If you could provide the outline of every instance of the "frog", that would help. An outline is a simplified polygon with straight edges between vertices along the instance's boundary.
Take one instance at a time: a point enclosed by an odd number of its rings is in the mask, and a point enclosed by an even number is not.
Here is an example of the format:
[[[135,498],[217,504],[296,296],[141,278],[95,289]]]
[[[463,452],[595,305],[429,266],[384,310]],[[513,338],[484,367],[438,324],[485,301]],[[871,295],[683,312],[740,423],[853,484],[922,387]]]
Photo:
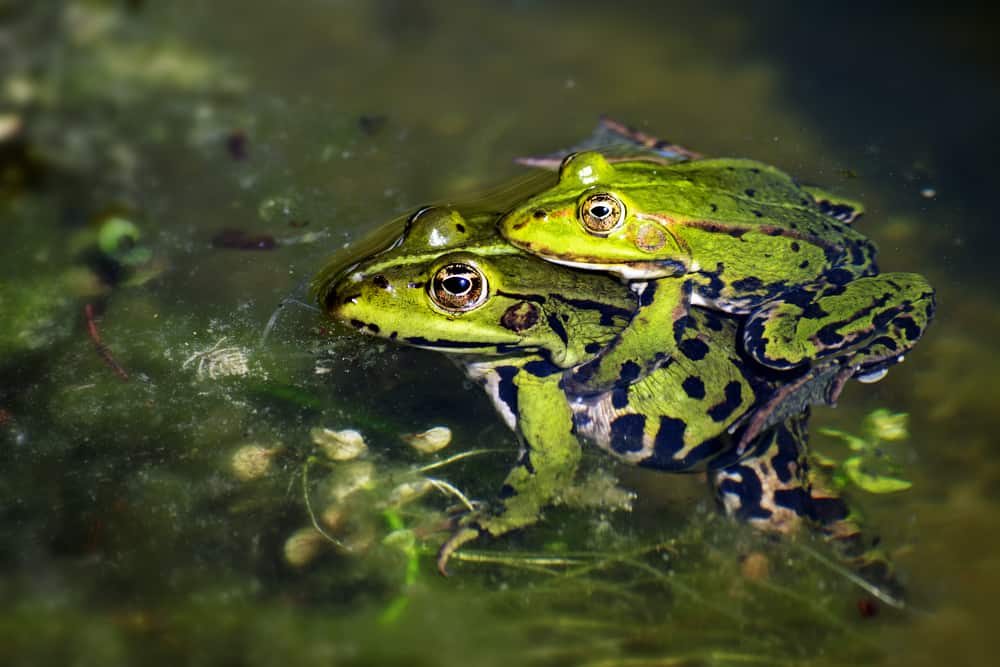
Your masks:
[[[597,357],[627,325],[638,302],[637,295],[620,281],[600,273],[578,271],[540,260],[505,243],[496,232],[496,214],[464,215],[454,208],[423,208],[410,218],[402,235],[386,249],[347,267],[332,263],[316,277],[312,290],[327,314],[362,333],[421,348],[442,351],[457,359],[468,376],[484,388],[507,426],[519,434],[523,448],[495,501],[461,517],[439,553],[438,568],[445,574],[451,553],[484,534],[496,537],[536,522],[543,508],[570,483],[582,455],[580,439],[591,442],[625,463],[674,472],[725,468],[765,454],[770,446],[765,432],[737,456],[730,430],[780,383],[739,354],[735,344],[739,324],[727,315],[694,308],[678,354],[636,383],[599,394],[573,395],[562,384],[569,370]],[[783,499],[762,501],[760,490],[780,486],[762,481],[753,486],[745,474],[745,505],[776,507]],[[794,461],[761,469],[763,476],[785,475]],[[799,501],[791,510],[807,517],[809,504]],[[801,418],[801,414],[776,416],[780,422]],[[736,503],[722,504],[736,512]]]
[[[557,183],[511,208],[498,222],[501,235],[513,245],[549,261],[581,269],[609,272],[628,282],[639,295],[639,306],[630,324],[601,356],[575,370],[566,382],[576,393],[600,392],[636,381],[660,363],[657,353],[675,354],[693,305],[747,316],[742,328],[741,347],[756,362],[779,371],[830,362],[840,367],[838,388],[851,376],[863,382],[876,382],[914,346],[934,316],[934,289],[917,273],[878,273],[875,244],[851,225],[864,212],[861,204],[812,186],[803,186],[774,166],[743,158],[703,158],[697,153],[673,146],[665,155],[586,150],[569,154],[561,161]],[[534,162],[547,167],[552,158]]]

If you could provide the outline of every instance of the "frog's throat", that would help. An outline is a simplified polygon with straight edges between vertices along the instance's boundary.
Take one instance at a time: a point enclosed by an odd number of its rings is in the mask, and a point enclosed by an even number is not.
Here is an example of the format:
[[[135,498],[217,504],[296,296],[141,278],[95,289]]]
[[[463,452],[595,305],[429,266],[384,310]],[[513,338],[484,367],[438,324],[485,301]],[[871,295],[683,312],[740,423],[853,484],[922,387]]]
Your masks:
[[[620,276],[624,281],[645,280],[656,278],[676,276],[686,273],[689,269],[680,262],[668,259],[655,261],[649,260],[624,263],[603,263],[569,260],[548,255],[546,261],[578,269],[608,272]]]

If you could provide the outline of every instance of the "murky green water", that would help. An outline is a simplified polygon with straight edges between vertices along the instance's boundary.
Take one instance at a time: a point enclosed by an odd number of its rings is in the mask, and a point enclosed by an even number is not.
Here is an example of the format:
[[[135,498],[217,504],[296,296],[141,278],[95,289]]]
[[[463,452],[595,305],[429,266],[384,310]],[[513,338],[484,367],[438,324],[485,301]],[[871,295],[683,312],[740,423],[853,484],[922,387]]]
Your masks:
[[[8,665],[65,664],[610,665],[793,664],[986,665],[996,650],[994,596],[1000,592],[1000,464],[996,463],[995,333],[1000,324],[992,221],[997,98],[991,37],[971,11],[905,17],[883,10],[859,17],[774,3],[769,16],[748,15],[743,7],[690,2],[650,11],[643,3],[453,2],[305,0],[290,8],[269,2],[0,2],[0,340],[0,661]],[[442,424],[454,430],[450,451],[501,449],[434,472],[477,498],[496,489],[517,446],[484,399],[443,356],[391,346],[328,327],[311,311],[287,306],[262,347],[264,326],[283,297],[305,297],[305,284],[328,256],[414,206],[482,190],[518,173],[513,156],[554,150],[585,136],[603,112],[711,154],[751,156],[865,201],[869,212],[860,224],[880,244],[882,269],[922,271],[939,290],[938,320],[908,360],[876,386],[850,385],[837,408],[816,411],[812,446],[839,457],[845,450],[816,427],[859,431],[865,414],[882,407],[911,414],[903,463],[912,491],[858,499],[900,566],[912,608],[861,615],[864,592],[810,556],[824,547],[807,537],[777,544],[716,517],[700,479],[615,468],[594,452],[587,462],[640,494],[632,514],[553,508],[542,525],[472,552],[509,563],[455,562],[451,579],[438,577],[423,532],[452,500],[434,494],[394,517],[382,511],[379,500],[433,459],[410,450],[397,436]],[[316,453],[310,430],[357,428],[367,437],[375,478],[362,500],[344,504],[340,536],[353,553],[341,553],[310,533],[309,506],[320,519],[343,467],[307,463]],[[112,276],[96,251],[95,226],[115,213],[138,223],[154,258],[141,269]],[[225,229],[276,241],[269,251],[217,247]],[[382,542],[399,525],[419,530],[412,546]],[[764,576],[744,565],[763,556],[769,564]],[[257,452],[258,469],[233,458]]]

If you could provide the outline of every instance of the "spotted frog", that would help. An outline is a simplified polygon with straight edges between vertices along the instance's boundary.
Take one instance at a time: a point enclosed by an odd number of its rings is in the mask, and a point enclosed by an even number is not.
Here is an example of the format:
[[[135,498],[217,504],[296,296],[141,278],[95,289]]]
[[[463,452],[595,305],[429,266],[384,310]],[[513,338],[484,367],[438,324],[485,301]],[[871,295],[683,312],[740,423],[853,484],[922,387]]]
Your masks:
[[[748,316],[742,331],[742,347],[755,361],[774,369],[800,368],[834,357],[846,377],[876,381],[916,343],[933,316],[934,292],[924,277],[913,273],[877,273],[875,245],[850,225],[861,213],[861,205],[800,184],[773,166],[746,159],[697,159],[697,154],[672,147],[665,157],[652,154],[630,157],[599,150],[572,153],[561,162],[558,183],[515,206],[499,222],[500,233],[514,245],[547,260],[577,268],[610,272],[630,282],[639,296],[639,306],[630,324],[600,357],[579,367],[567,382],[576,393],[597,392],[628,384],[648,373],[667,355],[675,355],[689,323],[692,304]]]
[[[714,312],[693,308],[678,344],[678,353],[632,385],[585,396],[568,393],[562,384],[568,371],[597,357],[628,324],[637,305],[637,295],[619,281],[600,273],[576,271],[534,258],[505,243],[496,233],[496,214],[467,215],[448,208],[428,208],[415,214],[393,246],[345,269],[333,263],[314,280],[314,292],[328,314],[363,333],[414,346],[446,352],[458,359],[468,375],[484,387],[504,421],[522,437],[522,452],[495,501],[462,517],[440,553],[439,566],[444,573],[449,556],[461,545],[483,534],[497,536],[535,522],[542,508],[571,482],[581,455],[578,437],[591,441],[625,462],[672,472],[710,468],[723,507],[732,514],[778,531],[816,513],[804,473],[801,406],[776,417],[777,427],[754,439],[745,454],[738,454],[728,434],[753,407],[772,394],[779,381],[736,352],[737,321]]]

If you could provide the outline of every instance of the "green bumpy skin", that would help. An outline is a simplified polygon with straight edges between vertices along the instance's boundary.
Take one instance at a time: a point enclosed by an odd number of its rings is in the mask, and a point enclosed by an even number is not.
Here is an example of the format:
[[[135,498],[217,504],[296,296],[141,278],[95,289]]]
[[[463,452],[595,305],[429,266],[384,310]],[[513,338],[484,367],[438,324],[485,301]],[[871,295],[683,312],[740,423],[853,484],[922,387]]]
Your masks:
[[[571,480],[580,456],[578,435],[592,441],[626,462],[668,470],[701,469],[733,447],[727,431],[770,392],[772,385],[758,378],[736,352],[736,323],[710,312],[697,312],[680,345],[683,353],[663,362],[662,367],[627,387],[601,396],[568,396],[562,384],[567,369],[594,359],[626,327],[636,307],[636,295],[618,280],[597,273],[576,271],[534,258],[505,243],[496,233],[495,214],[464,218],[457,211],[438,208],[417,212],[397,244],[355,265],[321,272],[313,288],[328,314],[364,333],[455,355],[471,378],[482,384],[507,424],[520,434],[524,445],[519,462],[509,475],[498,502],[464,518],[444,554],[483,531],[496,536],[534,522],[542,508]]]
[[[495,215],[464,218],[456,211],[438,208],[420,211],[410,220],[402,237],[392,247],[349,267],[324,269],[314,283],[314,292],[329,314],[364,333],[455,355],[471,378],[483,386],[506,423],[522,437],[522,451],[495,501],[459,518],[453,536],[440,548],[439,567],[445,573],[448,559],[457,548],[483,534],[497,536],[536,522],[542,509],[572,480],[581,456],[579,437],[591,441],[625,462],[670,471],[705,469],[724,470],[765,456],[769,462],[786,457],[789,448],[801,451],[804,441],[785,442],[781,455],[773,453],[774,430],[753,439],[743,453],[727,433],[756,406],[774,395],[778,382],[772,372],[766,379],[736,352],[738,324],[730,318],[703,309],[694,309],[674,357],[661,359],[660,367],[629,385],[597,395],[579,396],[566,391],[563,383],[567,369],[596,358],[626,326],[637,303],[635,294],[618,281],[597,273],[575,271],[533,258],[505,243],[496,235]],[[726,512],[741,516],[738,507],[757,506],[755,525],[768,530],[783,530],[790,513],[810,518],[814,515],[803,476],[785,477],[786,466],[757,466],[758,478],[740,474],[742,486],[734,494],[744,501],[721,503]],[[757,492],[761,489],[795,489],[799,492],[785,495],[796,503]]]
[[[638,365],[641,375],[656,367],[656,352],[674,354],[687,325],[690,304],[749,316],[742,345],[757,362],[782,371],[834,356],[860,378],[876,379],[913,346],[933,317],[934,291],[921,275],[906,273],[877,274],[875,245],[849,225],[860,213],[860,206],[796,184],[787,174],[763,163],[740,159],[706,159],[668,164],[642,159],[609,162],[599,151],[585,151],[564,159],[556,186],[527,199],[499,220],[500,233],[514,245],[548,260],[578,268],[611,272],[631,281],[641,296],[633,321],[603,355],[574,374],[568,384],[576,393],[599,392],[621,385],[624,366]]]

